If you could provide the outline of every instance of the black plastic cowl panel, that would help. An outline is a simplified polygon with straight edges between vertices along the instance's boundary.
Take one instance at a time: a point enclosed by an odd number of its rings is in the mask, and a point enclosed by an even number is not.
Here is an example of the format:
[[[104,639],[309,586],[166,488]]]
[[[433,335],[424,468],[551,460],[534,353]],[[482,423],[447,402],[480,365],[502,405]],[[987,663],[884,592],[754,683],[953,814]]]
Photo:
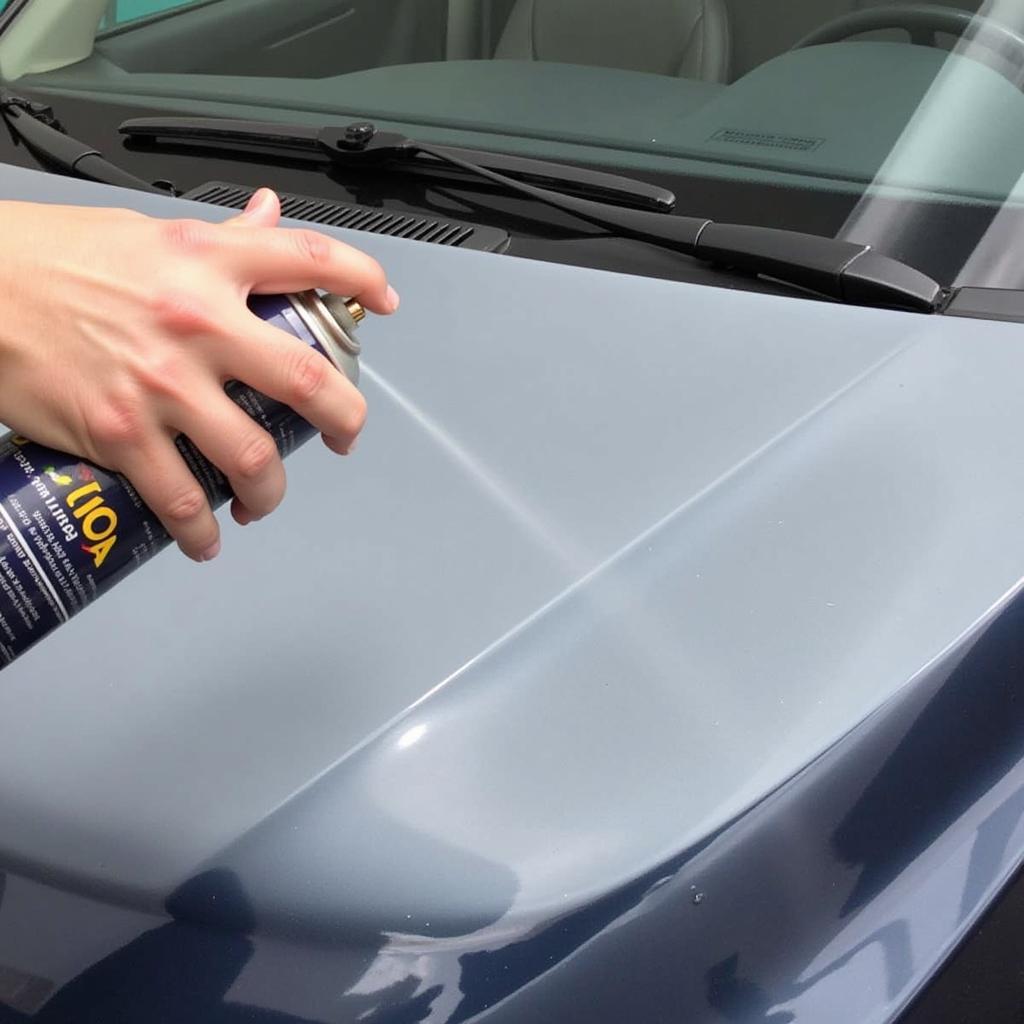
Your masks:
[[[498,228],[469,224],[464,222],[399,213],[378,208],[289,193],[279,193],[283,216],[294,219],[443,245],[483,251],[502,252],[507,249],[510,239],[508,233]],[[214,181],[202,184],[184,194],[182,198],[242,210],[256,189],[242,185]]]

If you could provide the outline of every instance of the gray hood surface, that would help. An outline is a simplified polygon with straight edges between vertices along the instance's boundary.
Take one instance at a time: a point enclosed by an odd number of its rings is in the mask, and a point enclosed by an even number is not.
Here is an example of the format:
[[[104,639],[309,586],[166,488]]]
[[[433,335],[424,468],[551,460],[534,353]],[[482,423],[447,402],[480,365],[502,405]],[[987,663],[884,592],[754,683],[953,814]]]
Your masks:
[[[247,529],[226,526],[223,556],[202,567],[168,551],[0,676],[0,854],[25,874],[152,907],[207,864],[229,864],[261,913],[324,923],[458,935],[495,920],[550,914],[610,891],[706,837],[799,772],[968,634],[1019,583],[1024,565],[1024,467],[1018,436],[1024,353],[1018,326],[889,312],[622,276],[349,233],[340,235],[382,259],[404,301],[397,316],[363,323],[364,387],[371,414],[356,455],[339,461],[314,442],[289,460],[289,495],[279,513]],[[181,214],[183,204],[4,169],[5,195],[104,204],[117,200],[160,215]],[[216,219],[225,211],[193,206],[192,214]]]

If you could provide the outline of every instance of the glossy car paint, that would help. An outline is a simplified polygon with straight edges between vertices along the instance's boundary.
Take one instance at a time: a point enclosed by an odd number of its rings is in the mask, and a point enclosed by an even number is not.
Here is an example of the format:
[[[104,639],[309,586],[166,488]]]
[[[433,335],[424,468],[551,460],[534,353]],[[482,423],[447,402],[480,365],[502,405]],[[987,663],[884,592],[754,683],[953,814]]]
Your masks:
[[[222,560],[203,568],[164,555],[4,673],[0,687],[0,971],[10,1020],[588,1020],[891,1021],[1018,865],[1022,848],[1019,701],[1023,474],[1015,432],[1024,359],[1015,325],[917,316],[651,281],[349,234],[385,261],[405,301],[398,317],[365,324],[365,387],[372,418],[357,457],[342,465],[309,448],[290,459],[291,495],[282,512],[255,529],[232,531]],[[182,205],[4,168],[5,196],[132,206],[169,216]],[[311,516],[338,529],[312,533]]]

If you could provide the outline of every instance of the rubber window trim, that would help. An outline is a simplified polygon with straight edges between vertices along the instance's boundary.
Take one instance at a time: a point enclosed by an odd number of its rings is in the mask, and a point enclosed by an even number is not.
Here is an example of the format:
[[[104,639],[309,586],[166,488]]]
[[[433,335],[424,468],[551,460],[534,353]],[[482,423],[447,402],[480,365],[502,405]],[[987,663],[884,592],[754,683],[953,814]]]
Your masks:
[[[11,2],[0,15],[0,35],[2,35],[10,26],[19,14],[27,7],[31,0],[11,0]]]

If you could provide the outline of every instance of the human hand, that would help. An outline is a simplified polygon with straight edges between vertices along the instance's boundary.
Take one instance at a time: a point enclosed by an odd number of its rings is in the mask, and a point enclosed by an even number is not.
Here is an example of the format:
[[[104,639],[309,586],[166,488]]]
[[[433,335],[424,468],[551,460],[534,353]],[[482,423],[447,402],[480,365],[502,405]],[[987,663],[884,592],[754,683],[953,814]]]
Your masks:
[[[272,437],[227,397],[223,384],[235,378],[290,406],[322,432],[326,445],[344,455],[365,422],[365,402],[358,390],[320,353],[254,315],[245,305],[249,292],[274,294],[318,288],[357,298],[368,309],[384,315],[397,309],[398,298],[380,266],[371,257],[315,231],[278,229],[280,206],[272,191],[260,190],[242,215],[220,225],[191,220],[162,221],[129,211],[0,202],[0,238],[4,270],[0,283],[0,421],[35,441],[77,455],[126,475],[185,553],[199,562],[214,558],[220,549],[218,524],[200,486],[175,448],[174,437],[183,433],[226,475],[235,494],[231,515],[242,525],[273,511],[285,493],[285,471]]]

